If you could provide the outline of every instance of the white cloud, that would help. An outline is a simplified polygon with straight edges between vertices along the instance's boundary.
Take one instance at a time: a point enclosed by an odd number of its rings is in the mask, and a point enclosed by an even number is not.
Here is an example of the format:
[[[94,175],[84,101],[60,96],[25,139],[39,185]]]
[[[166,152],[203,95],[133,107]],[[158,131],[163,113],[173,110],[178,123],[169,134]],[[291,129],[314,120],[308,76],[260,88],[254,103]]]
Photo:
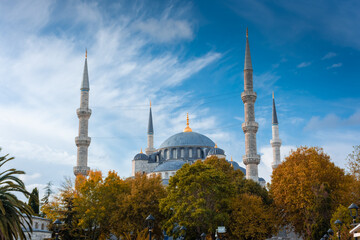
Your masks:
[[[321,60],[324,60],[332,58],[336,56],[337,56],[337,54],[333,52],[331,52],[327,53],[324,57],[323,56]]]
[[[179,59],[179,53],[163,50],[156,55],[149,54],[148,50],[154,47],[153,40],[146,35],[138,33],[139,29],[137,25],[150,19],[145,16],[135,20],[125,12],[119,12],[120,18],[105,21],[101,11],[96,4],[79,3],[72,11],[65,7],[68,19],[60,21],[71,21],[75,28],[81,28],[83,32],[75,38],[73,32],[62,32],[62,34],[26,32],[19,25],[28,18],[32,29],[41,30],[51,21],[55,21],[51,4],[43,4],[39,1],[30,6],[32,15],[39,11],[39,16],[27,17],[28,12],[21,14],[17,11],[9,11],[6,16],[15,22],[10,34],[5,36],[0,43],[0,49],[8,49],[0,53],[0,71],[3,93],[0,97],[0,109],[3,116],[0,120],[1,142],[4,151],[16,157],[12,164],[27,173],[26,185],[42,184],[51,181],[58,186],[64,176],[71,176],[76,160],[76,149],[74,138],[77,134],[78,120],[75,112],[79,105],[80,94],[79,87],[83,70],[84,48],[88,46],[88,59],[90,82],[90,108],[94,108],[89,123],[89,136],[93,137],[89,150],[89,166],[106,172],[111,169],[117,170],[121,176],[129,176],[131,172],[131,158],[146,142],[146,124],[148,116],[148,100],[152,99],[155,124],[156,142],[160,142],[173,133],[176,128],[182,129],[184,125],[184,104],[191,101],[192,95],[191,91],[183,91],[178,96],[173,87],[183,84],[187,79],[221,57],[221,53],[211,52],[187,59]],[[192,26],[185,17],[162,14],[162,18],[155,18],[143,26],[152,27],[146,34],[151,34],[160,30],[157,41],[164,42],[191,40],[193,36]],[[215,117],[204,119],[194,119],[193,128],[200,129],[215,127]],[[24,9],[24,1],[11,6],[15,9]],[[222,140],[226,139],[226,133],[214,132]],[[173,30],[166,35],[164,24]],[[6,9],[0,7],[0,12],[6,12]],[[10,36],[19,36],[18,40]],[[41,171],[41,177],[35,174]]]
[[[347,118],[341,118],[335,114],[331,113],[322,118],[317,116],[311,118],[307,124],[304,129],[307,130],[312,130],[310,131],[316,130],[332,128],[341,128],[355,126],[360,126],[360,111],[356,111],[356,112]]]
[[[342,63],[338,63],[334,64],[330,65],[332,66],[327,67],[327,69],[338,68],[342,66]]]
[[[307,67],[311,65],[311,62],[303,62],[299,64],[298,63],[297,68],[302,68]]]

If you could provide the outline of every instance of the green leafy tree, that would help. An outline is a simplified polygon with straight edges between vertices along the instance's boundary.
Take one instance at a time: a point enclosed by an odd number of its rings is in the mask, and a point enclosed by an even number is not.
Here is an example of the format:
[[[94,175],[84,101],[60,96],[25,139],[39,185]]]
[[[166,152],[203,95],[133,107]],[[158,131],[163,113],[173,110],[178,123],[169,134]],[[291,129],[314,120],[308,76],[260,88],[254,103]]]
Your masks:
[[[340,230],[341,238],[343,240],[349,240],[353,239],[349,232],[354,226],[351,225],[352,221],[352,217],[350,216],[348,208],[342,205],[339,205],[338,207],[332,215],[331,222],[330,220],[331,227],[335,233],[334,235],[335,235],[334,239],[337,239],[338,230],[338,226],[337,226],[333,223],[337,220],[340,220],[343,224],[341,227],[341,232]]]
[[[39,193],[37,188],[34,188],[30,195],[29,199],[28,204],[32,209],[35,215],[39,215],[39,207],[40,209],[39,202]]]
[[[272,208],[271,201],[266,189],[253,181],[244,179],[243,173],[239,170],[234,170],[230,163],[222,159],[215,157],[211,157],[203,161],[198,161],[191,165],[185,164],[170,180],[167,189],[167,196],[160,202],[160,208],[166,216],[166,220],[164,225],[168,233],[170,234],[181,226],[187,227],[186,234],[187,238],[191,239],[195,239],[199,237],[201,233],[205,232],[214,239],[215,231],[218,226],[228,226],[228,232],[227,236],[231,239],[243,239],[244,236],[249,237],[244,239],[263,239],[264,236],[270,237],[276,230],[272,215],[269,213]],[[253,208],[262,210],[263,215],[261,215],[263,222],[257,221],[248,210]],[[252,222],[253,227],[249,228],[237,228],[235,224],[240,224],[246,222]],[[256,199],[254,205],[241,207],[242,201],[252,205],[252,201],[247,199]],[[182,233],[175,231],[173,235],[178,236]]]
[[[291,153],[280,166],[273,171],[272,180],[270,191],[278,211],[278,216],[283,217],[284,222],[291,224],[294,228],[295,232],[301,235],[306,239],[320,239],[330,226],[330,222],[331,216],[339,204],[348,202],[351,198],[350,187],[353,183],[353,179],[350,175],[345,175],[344,170],[336,166],[330,161],[330,157],[320,148],[312,147],[301,147]]]
[[[26,190],[24,183],[19,179],[17,175],[22,174],[26,174],[22,171],[20,171],[13,168],[9,169],[4,169],[4,165],[9,161],[13,160],[15,158],[11,157],[9,159],[8,154],[0,157],[0,170],[1,168],[0,177],[0,240],[25,239],[26,235],[22,229],[24,228],[31,229],[32,222],[31,217],[33,213],[31,207],[17,198],[15,194],[21,194],[27,197],[31,194]]]

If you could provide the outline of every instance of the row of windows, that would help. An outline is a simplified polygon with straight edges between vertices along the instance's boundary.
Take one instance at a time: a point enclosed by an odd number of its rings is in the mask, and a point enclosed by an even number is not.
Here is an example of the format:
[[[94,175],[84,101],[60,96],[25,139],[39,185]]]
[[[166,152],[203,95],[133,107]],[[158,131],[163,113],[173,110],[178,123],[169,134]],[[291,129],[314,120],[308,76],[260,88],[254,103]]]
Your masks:
[[[185,149],[183,148],[180,149],[180,156],[178,156],[178,149],[174,148],[170,150],[172,151],[171,152],[167,149],[161,151],[161,156],[167,159],[174,158],[172,159],[184,158],[185,156]],[[194,149],[190,148],[188,150],[188,157],[191,158],[203,158],[203,151],[199,148],[197,148],[195,153],[193,156],[193,150]],[[170,153],[172,153],[172,157],[171,158]]]

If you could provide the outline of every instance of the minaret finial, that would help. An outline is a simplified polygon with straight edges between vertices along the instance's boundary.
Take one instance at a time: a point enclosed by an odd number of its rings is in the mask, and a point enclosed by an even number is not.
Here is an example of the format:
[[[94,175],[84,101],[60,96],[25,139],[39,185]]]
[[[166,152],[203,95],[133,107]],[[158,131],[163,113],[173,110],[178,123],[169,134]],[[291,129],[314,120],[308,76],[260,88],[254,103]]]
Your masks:
[[[192,130],[189,126],[189,115],[187,112],[187,125],[185,129],[184,128],[184,132],[192,132]]]
[[[274,95],[274,91],[273,94],[273,101],[272,116],[272,123],[273,125],[277,125],[278,123],[278,121],[276,109]]]
[[[217,148],[217,144],[215,142],[215,148]]]
[[[245,57],[244,70],[252,70],[251,56],[250,51],[248,35],[248,29],[247,27],[246,34],[246,42]]]
[[[87,49],[86,47],[85,58],[87,58]]]
[[[233,159],[231,155],[231,167],[233,167]]]
[[[150,109],[152,105],[151,100],[150,99]]]

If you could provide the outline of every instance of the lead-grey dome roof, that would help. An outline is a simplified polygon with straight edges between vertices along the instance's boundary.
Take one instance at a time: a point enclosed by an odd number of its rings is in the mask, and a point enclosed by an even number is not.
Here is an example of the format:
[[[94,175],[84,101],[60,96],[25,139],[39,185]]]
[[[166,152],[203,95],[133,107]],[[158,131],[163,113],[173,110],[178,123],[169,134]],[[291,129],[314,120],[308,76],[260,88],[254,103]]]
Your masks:
[[[210,149],[210,150],[207,155],[209,156],[214,155],[225,155],[225,153],[223,149],[219,148],[214,148]]]
[[[176,171],[182,167],[185,163],[185,161],[181,160],[170,160],[165,162],[164,162],[159,165],[155,168],[153,172],[173,171]]]
[[[201,134],[194,132],[181,132],[170,137],[166,140],[160,145],[160,149],[165,148],[172,147],[189,146],[210,147],[212,147],[211,148],[215,146],[215,144],[212,140],[205,136]]]
[[[135,155],[134,160],[149,160],[149,158],[146,154],[142,153],[139,153]]]

